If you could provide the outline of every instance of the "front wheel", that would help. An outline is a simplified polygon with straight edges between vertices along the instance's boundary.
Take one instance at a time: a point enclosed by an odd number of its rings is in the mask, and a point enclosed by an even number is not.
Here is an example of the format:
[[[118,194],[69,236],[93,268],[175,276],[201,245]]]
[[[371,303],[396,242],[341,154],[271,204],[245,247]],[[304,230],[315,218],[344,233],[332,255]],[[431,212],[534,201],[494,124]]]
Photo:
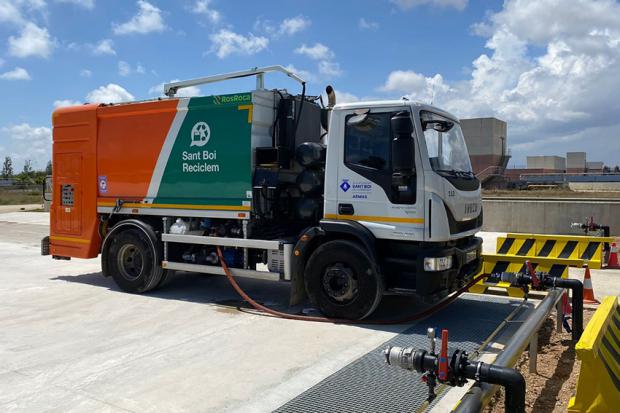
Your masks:
[[[370,315],[380,303],[384,290],[384,283],[374,264],[368,257],[368,252],[361,246],[354,242],[342,240],[328,241],[316,249],[309,259],[305,271],[305,281],[307,294],[314,305],[324,314],[329,317],[357,320],[362,319]]]

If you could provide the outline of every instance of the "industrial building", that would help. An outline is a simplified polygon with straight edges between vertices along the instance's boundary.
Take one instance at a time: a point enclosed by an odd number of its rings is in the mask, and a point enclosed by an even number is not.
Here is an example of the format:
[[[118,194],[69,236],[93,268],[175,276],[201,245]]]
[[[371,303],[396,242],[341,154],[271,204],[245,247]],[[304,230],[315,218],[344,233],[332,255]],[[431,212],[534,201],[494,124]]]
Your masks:
[[[552,155],[534,155],[526,157],[526,168],[507,168],[508,161],[511,157],[507,139],[507,122],[493,117],[482,118],[460,119],[461,126],[469,152],[473,171],[481,182],[484,188],[500,188],[513,185],[514,182],[522,182],[529,181],[550,184],[566,184],[573,181],[598,181],[602,179],[596,175],[610,170],[601,161],[588,161],[586,152],[567,152],[566,156]],[[616,181],[617,177],[613,176],[605,176],[605,181]]]
[[[586,156],[586,152],[566,152],[566,173],[581,173],[585,172],[587,167]]]
[[[559,156],[527,156],[527,169],[540,169],[546,172],[563,172],[566,168],[566,158]]]
[[[507,141],[507,124],[505,121],[492,117],[482,118],[460,119],[461,126],[466,142],[469,153],[473,171],[483,183],[489,183],[500,180],[510,158]]]

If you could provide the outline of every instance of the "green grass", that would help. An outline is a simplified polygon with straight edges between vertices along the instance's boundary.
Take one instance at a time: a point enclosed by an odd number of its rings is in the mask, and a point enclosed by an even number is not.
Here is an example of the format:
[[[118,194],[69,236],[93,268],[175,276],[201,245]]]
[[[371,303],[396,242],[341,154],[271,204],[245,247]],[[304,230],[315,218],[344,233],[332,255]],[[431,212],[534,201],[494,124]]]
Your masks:
[[[40,191],[28,190],[12,190],[0,189],[0,205],[11,205],[34,204],[43,203],[42,195]]]

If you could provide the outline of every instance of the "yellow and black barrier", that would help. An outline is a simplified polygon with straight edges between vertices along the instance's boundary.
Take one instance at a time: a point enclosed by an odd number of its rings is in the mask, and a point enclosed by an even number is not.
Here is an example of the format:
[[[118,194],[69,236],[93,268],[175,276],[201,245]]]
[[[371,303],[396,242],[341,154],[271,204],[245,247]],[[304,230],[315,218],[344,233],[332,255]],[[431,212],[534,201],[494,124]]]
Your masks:
[[[593,413],[619,411],[620,407],[620,310],[617,296],[605,297],[588,324],[576,346],[577,357],[582,361],[577,386],[576,396],[570,399],[567,411],[572,413],[583,412]]]
[[[502,288],[506,290],[508,295],[512,297],[524,297],[524,292],[521,288],[511,286],[509,282],[501,281],[499,275],[506,272],[513,273],[523,273],[527,272],[526,261],[529,261],[535,270],[547,273],[552,276],[566,278],[568,278],[568,271],[569,267],[579,267],[583,266],[584,261],[580,259],[568,259],[522,256],[505,255],[497,254],[482,254],[483,265],[479,274],[487,274],[490,276],[471,287],[469,291],[475,293],[484,293],[490,287]]]
[[[505,237],[498,237],[496,247],[497,254],[513,256],[519,256],[568,259],[581,259],[588,263],[589,267],[595,269],[600,269],[605,262],[604,255],[604,245],[612,243],[614,239],[611,237],[601,237],[562,235],[534,234],[510,233]]]

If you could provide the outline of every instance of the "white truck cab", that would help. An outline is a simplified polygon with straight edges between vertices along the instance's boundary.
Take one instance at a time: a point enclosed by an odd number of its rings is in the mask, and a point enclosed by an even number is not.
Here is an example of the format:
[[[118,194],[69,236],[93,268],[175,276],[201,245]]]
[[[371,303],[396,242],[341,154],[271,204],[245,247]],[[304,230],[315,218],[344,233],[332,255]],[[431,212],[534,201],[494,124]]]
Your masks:
[[[385,281],[385,290],[402,293],[410,292],[426,297],[444,296],[469,279],[479,270],[481,246],[481,240],[474,235],[482,226],[482,212],[480,184],[473,174],[464,138],[457,118],[436,107],[405,99],[401,100],[347,103],[333,106],[326,141],[327,150],[325,174],[324,224],[352,225],[371,234]]]

